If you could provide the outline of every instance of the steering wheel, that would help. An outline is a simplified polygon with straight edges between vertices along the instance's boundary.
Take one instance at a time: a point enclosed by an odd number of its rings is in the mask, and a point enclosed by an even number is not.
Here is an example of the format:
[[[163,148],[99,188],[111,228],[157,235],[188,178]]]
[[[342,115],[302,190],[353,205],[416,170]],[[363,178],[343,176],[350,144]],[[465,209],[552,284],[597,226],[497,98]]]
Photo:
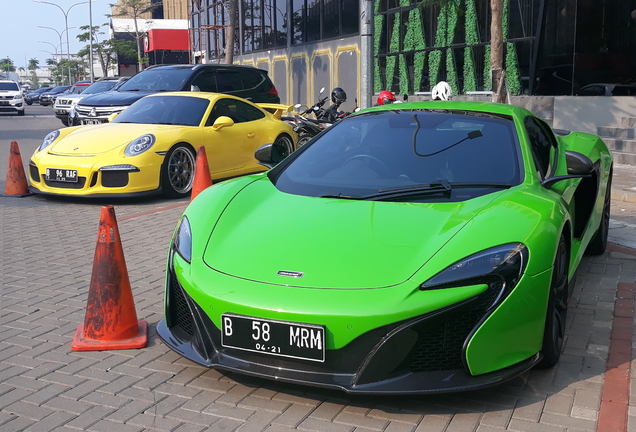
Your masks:
[[[376,170],[373,171],[375,171],[379,174],[383,176],[388,173],[388,169],[387,167],[382,161],[375,157],[370,155],[364,154],[360,154],[351,157],[345,161],[343,165],[345,165],[350,162],[357,159],[361,159],[365,158],[377,163],[380,167],[380,171]]]

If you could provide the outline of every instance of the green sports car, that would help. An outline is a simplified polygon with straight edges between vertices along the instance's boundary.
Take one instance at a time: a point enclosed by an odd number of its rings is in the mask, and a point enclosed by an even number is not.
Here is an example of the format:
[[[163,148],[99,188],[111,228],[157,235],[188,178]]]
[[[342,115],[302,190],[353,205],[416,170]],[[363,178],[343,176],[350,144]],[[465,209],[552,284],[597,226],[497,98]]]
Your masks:
[[[585,253],[602,254],[607,246],[612,156],[599,136],[578,132],[556,131],[524,108],[501,104],[453,101],[432,101],[387,105],[363,110],[333,125],[281,162],[278,147],[270,144],[259,148],[255,157],[272,170],[220,183],[205,190],[192,201],[177,225],[168,256],[165,297],[165,317],[157,326],[158,335],[170,348],[201,365],[287,382],[337,389],[352,393],[399,394],[463,391],[501,383],[534,367],[549,368],[558,362],[564,339],[567,308],[577,267]]]

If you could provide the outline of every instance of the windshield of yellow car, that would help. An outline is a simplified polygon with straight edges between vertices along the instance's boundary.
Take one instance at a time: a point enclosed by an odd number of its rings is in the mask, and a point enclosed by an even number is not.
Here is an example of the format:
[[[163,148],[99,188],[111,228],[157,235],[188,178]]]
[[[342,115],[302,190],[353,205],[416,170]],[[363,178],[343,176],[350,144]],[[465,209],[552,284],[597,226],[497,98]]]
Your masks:
[[[210,102],[206,99],[196,97],[182,96],[153,96],[142,98],[126,109],[113,120],[113,123],[159,124],[170,125],[195,126],[199,126]]]

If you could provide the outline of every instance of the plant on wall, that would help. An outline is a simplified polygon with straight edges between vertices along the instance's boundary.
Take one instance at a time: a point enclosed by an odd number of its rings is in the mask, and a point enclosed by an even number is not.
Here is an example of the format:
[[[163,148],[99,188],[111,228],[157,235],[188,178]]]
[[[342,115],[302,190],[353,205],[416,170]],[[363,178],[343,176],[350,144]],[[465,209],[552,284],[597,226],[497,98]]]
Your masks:
[[[407,29],[403,44],[403,51],[424,50],[425,46],[424,32],[422,28],[420,10],[418,7],[408,12],[408,18],[406,23]],[[425,58],[425,51],[414,52],[414,68],[413,87],[414,91],[419,91],[423,70]],[[409,93],[408,88],[408,78],[406,56],[401,54],[400,67],[400,93],[405,94]],[[402,5],[408,6],[410,0],[402,0]]]
[[[448,47],[452,44],[455,32],[459,10],[458,4],[459,0],[453,0],[445,3],[441,7],[437,22],[438,24],[436,35],[436,46],[441,48]],[[458,88],[456,70],[452,49],[448,48],[446,55],[446,63],[447,75],[446,80],[456,95],[458,92]],[[431,84],[438,82],[439,78],[439,71],[442,58],[442,54],[441,50],[435,50],[430,53],[429,58],[429,72]]]
[[[484,81],[484,91],[488,91],[492,90],[492,82],[490,62],[491,46],[487,45],[485,48],[484,69],[484,75],[483,73]]]
[[[395,53],[399,52],[400,32],[400,13],[394,14],[393,29],[391,33],[391,38],[389,50],[389,53]],[[393,55],[386,56],[386,67],[385,71],[386,77],[386,89],[391,89],[393,83],[395,71],[395,66],[397,58],[397,54]]]
[[[379,15],[381,0],[376,0],[374,7],[374,90],[376,93],[381,91],[383,87],[381,77],[379,58],[378,54],[379,52],[380,40],[384,18],[384,15]]]
[[[463,72],[464,76],[464,92],[477,90],[476,74],[475,69],[473,55],[473,46],[479,43],[477,29],[477,19],[474,0],[466,0],[465,35],[466,33],[466,47],[464,50],[464,68]]]
[[[516,50],[516,44],[509,42],[506,45],[506,55],[505,62],[507,87],[511,95],[521,95],[521,85],[520,80],[519,67]],[[502,27],[503,37],[504,41],[508,39],[509,21],[508,19],[509,15],[509,6],[510,0],[504,0],[503,19]]]

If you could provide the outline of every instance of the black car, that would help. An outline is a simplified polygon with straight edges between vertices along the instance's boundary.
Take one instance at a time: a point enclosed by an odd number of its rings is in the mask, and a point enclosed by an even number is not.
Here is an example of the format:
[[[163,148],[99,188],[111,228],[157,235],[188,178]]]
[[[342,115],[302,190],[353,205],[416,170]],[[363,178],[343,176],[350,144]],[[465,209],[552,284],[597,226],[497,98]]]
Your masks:
[[[58,95],[64,92],[71,87],[67,85],[65,86],[58,86],[51,89],[51,90],[41,94],[39,100],[40,105],[45,106],[53,104],[53,98]]]
[[[150,67],[132,77],[115,91],[104,93],[83,98],[75,108],[76,119],[73,124],[97,124],[107,122],[110,115],[120,112],[139,99],[147,95],[163,91],[191,91],[218,92],[234,95],[258,103],[281,103],[276,89],[268,76],[267,71],[248,66],[217,64],[199,64],[197,65],[159,65]]]
[[[25,102],[27,105],[31,105],[34,103],[39,102],[39,99],[42,93],[46,92],[52,89],[51,87],[42,87],[38,89],[25,95]]]

